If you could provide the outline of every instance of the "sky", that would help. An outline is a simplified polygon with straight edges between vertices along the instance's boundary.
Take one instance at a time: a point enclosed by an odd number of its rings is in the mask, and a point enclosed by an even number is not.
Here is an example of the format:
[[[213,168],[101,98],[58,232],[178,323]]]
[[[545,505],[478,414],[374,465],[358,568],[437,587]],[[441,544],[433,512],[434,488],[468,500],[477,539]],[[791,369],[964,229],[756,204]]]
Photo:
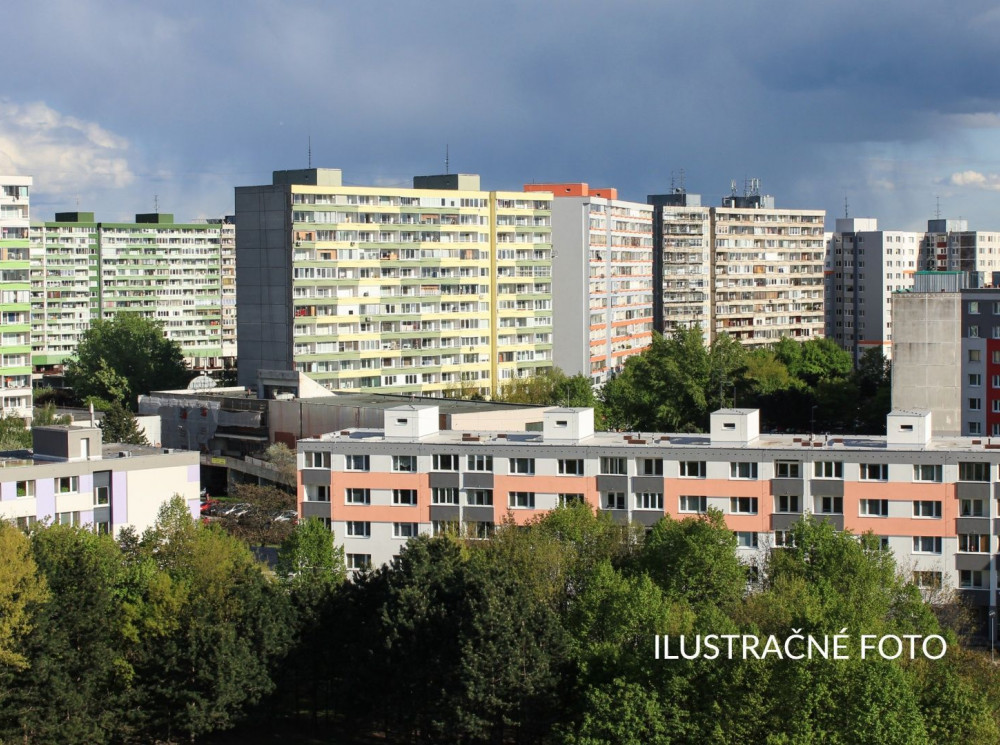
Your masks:
[[[32,218],[49,220],[56,211],[94,211],[98,220],[124,220],[155,209],[185,220],[233,213],[233,186],[270,183],[272,170],[307,167],[327,167],[342,168],[345,184],[409,186],[414,175],[444,173],[447,149],[450,172],[479,173],[484,189],[520,189],[524,183],[574,181],[618,189],[620,198],[638,201],[681,184],[711,206],[753,177],[780,207],[826,209],[828,230],[836,217],[877,217],[883,229],[922,230],[936,216],[967,219],[972,229],[1000,230],[1000,3],[881,0],[796,1],[548,0],[482,2],[475,0],[383,0],[376,2],[245,0],[31,0],[4,8],[5,73],[0,84],[0,173],[33,176]]]

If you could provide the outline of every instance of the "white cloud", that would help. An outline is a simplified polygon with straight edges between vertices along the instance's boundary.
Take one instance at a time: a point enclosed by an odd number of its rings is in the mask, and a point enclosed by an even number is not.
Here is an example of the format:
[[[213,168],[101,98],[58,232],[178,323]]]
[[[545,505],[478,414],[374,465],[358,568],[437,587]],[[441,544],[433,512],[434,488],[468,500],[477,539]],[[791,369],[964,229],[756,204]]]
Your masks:
[[[42,102],[19,104],[0,98],[0,172],[34,176],[37,191],[52,194],[78,193],[96,188],[119,188],[129,185],[135,178],[126,156],[130,144],[126,139],[103,128],[99,124],[64,115]]]
[[[971,170],[967,170],[962,172],[953,173],[950,178],[950,183],[957,186],[968,186],[974,188],[992,191],[1000,191],[1000,175],[996,174],[985,174]]]

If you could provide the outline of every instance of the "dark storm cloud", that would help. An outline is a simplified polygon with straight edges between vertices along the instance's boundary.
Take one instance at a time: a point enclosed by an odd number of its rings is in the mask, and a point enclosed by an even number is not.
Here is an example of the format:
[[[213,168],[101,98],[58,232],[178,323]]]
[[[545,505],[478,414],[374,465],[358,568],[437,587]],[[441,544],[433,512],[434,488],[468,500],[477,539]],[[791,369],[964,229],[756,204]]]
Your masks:
[[[982,210],[981,228],[993,228],[984,200],[1000,164],[993,141],[1000,92],[991,59],[1000,36],[1000,14],[991,3],[877,2],[797,3],[768,0],[756,3],[647,1],[465,2],[178,2],[156,5],[110,0],[21,3],[6,11],[19,33],[7,35],[21,72],[3,93],[14,103],[43,102],[59,113],[98,125],[127,140],[131,185],[93,190],[97,210],[146,210],[154,192],[179,215],[231,211],[233,185],[264,182],[272,169],[305,166],[311,136],[314,164],[343,167],[345,180],[355,183],[406,183],[413,174],[442,171],[447,144],[453,170],[481,173],[488,188],[517,188],[527,181],[576,180],[617,187],[624,198],[638,199],[669,187],[672,173],[684,168],[688,187],[715,203],[731,182],[756,175],[781,204],[840,212],[845,193],[860,212],[878,216],[887,227],[909,227],[927,217],[936,193],[943,193],[969,217]]]

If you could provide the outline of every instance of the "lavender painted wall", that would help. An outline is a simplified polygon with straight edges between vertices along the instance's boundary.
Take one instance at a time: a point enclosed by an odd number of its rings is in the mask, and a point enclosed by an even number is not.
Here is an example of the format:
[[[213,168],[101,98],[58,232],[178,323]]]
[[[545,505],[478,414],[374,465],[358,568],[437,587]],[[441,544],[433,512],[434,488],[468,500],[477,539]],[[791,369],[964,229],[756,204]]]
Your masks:
[[[112,509],[112,522],[114,526],[119,526],[127,523],[127,477],[125,472],[113,472],[111,481],[112,491],[111,503]]]
[[[93,474],[84,474],[79,477],[79,493],[93,492]]]
[[[200,499],[190,499],[186,501],[191,514],[192,518],[196,519],[200,519]]]
[[[35,486],[37,518],[42,521],[47,517],[54,520],[55,512],[55,484],[54,480],[50,478],[36,480]]]
[[[16,493],[16,482],[10,481],[12,482],[6,482],[0,483],[0,501],[15,499],[17,498]]]
[[[200,464],[188,465],[188,473],[187,482],[200,482]]]

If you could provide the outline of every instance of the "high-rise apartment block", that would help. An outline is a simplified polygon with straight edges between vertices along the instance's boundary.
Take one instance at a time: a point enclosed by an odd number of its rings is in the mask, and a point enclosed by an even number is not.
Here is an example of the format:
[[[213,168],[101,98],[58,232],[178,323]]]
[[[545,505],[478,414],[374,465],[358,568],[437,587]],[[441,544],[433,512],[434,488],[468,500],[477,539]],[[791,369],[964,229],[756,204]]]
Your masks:
[[[31,418],[32,412],[29,277],[29,230],[30,224],[29,201],[32,178],[17,176],[0,176],[0,407],[2,413]]]
[[[652,338],[654,298],[653,269],[653,208],[645,204],[618,200],[616,189],[594,189],[583,183],[525,185],[526,192],[551,192],[555,198],[552,204],[554,362],[564,373],[588,375],[594,383],[603,383],[609,374],[621,368],[627,358],[647,348]]]
[[[824,334],[824,210],[777,209],[771,196],[759,194],[755,185],[743,196],[732,195],[723,199],[723,205],[711,209],[713,245],[712,270],[713,301],[710,325],[713,336],[725,332],[744,345],[753,347],[773,344],[783,337],[804,341]]]
[[[456,174],[415,178],[413,188],[345,186],[339,168],[275,172],[272,185],[236,188],[236,217],[239,374],[241,385],[256,386],[259,370],[298,370],[332,390],[364,389],[437,395],[458,391],[495,395],[509,381],[552,366],[552,194],[482,191],[476,175]]]
[[[919,267],[919,255],[925,234],[916,232],[879,230],[876,218],[841,218],[836,220],[836,231],[829,237],[826,272],[826,335],[844,349],[853,352],[856,365],[867,349],[881,349],[885,357],[890,358],[892,346],[892,298],[894,292],[912,288],[915,274]]]
[[[57,213],[54,221],[33,225],[31,248],[31,281],[32,341],[35,366],[45,369],[57,366],[73,355],[80,338],[94,319],[108,320],[122,312],[137,313],[163,322],[167,337],[179,344],[186,360],[194,369],[221,370],[235,359],[235,226],[228,220],[175,224],[172,214],[139,214],[133,223],[96,222],[92,212]]]
[[[981,287],[993,284],[993,273],[1000,271],[1000,232],[969,230],[967,220],[943,219],[928,220],[928,228],[922,247],[920,269],[943,271],[961,271],[969,273],[971,287]]]
[[[705,333],[706,343],[711,337],[711,269],[712,246],[710,208],[701,205],[700,195],[687,193],[683,188],[674,188],[671,192],[661,195],[651,195],[646,199],[654,208],[653,226],[654,232],[654,286],[657,290],[654,307],[654,325],[661,333],[668,334],[679,328],[701,327]]]

